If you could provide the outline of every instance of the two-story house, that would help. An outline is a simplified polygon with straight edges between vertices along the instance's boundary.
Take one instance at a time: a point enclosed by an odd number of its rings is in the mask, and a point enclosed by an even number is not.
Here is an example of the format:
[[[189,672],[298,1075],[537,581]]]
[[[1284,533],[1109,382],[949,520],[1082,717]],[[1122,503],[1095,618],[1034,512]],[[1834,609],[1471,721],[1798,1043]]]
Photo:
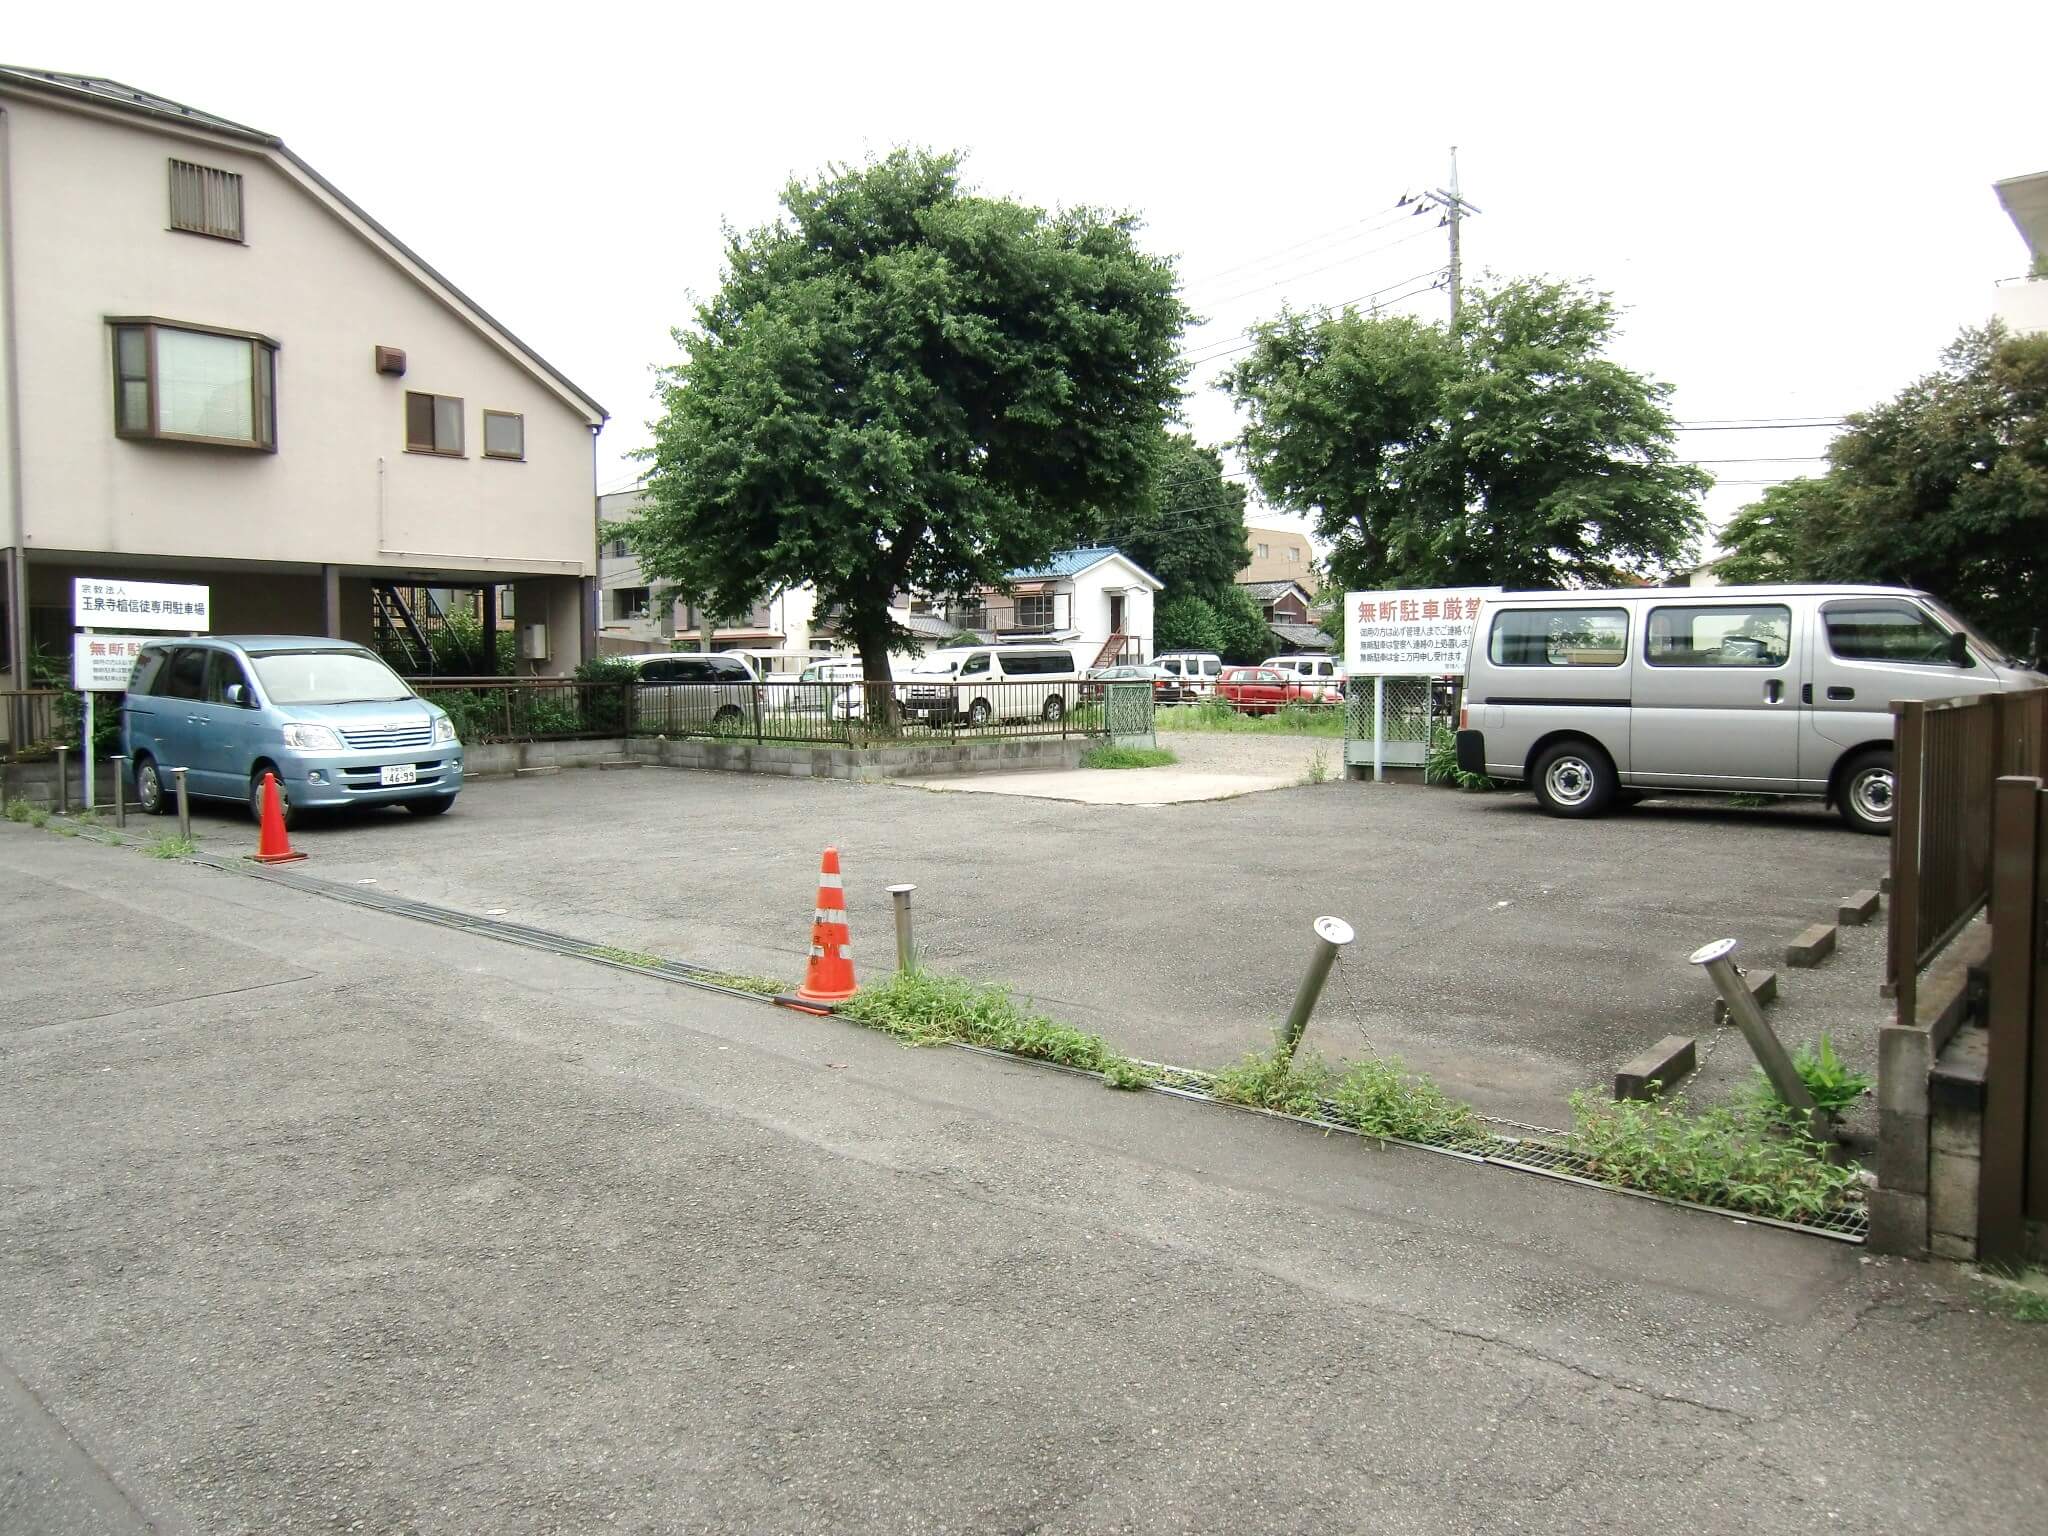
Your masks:
[[[595,616],[595,437],[607,415],[596,402],[272,135],[109,80],[0,67],[0,450],[7,685],[22,688],[31,646],[69,655],[75,576],[173,581],[210,587],[214,631],[325,634],[372,642],[404,590],[477,592],[492,629],[508,606],[517,620],[523,671],[565,672],[584,655]]]
[[[1315,572],[1313,548],[1306,534],[1294,529],[1247,526],[1246,531],[1246,561],[1235,580],[1240,584],[1286,580],[1296,582],[1313,598],[1318,588],[1319,579]]]
[[[638,487],[599,496],[599,513],[604,539],[599,552],[599,649],[608,654],[627,654],[672,648],[695,649],[701,643],[704,614],[643,571],[637,556],[620,530],[639,517],[646,494]],[[800,653],[810,648],[816,603],[814,589],[803,585],[780,589],[745,614],[714,624],[710,641],[713,650],[754,649]]]
[[[980,633],[994,640],[1042,638],[1071,642],[1084,665],[1101,665],[1117,660],[1144,661],[1152,657],[1154,601],[1164,584],[1113,546],[1097,546],[1058,552],[1039,567],[1010,571],[1001,587],[988,587],[969,600],[950,604],[947,618],[955,629]]]

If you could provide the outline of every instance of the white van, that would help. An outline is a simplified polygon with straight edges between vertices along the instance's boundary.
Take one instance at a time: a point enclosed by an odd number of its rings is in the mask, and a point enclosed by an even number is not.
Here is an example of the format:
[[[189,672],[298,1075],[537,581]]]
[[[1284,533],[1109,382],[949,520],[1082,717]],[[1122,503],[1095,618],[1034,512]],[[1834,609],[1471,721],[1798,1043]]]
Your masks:
[[[1633,790],[1737,792],[1825,796],[1853,828],[1886,834],[1892,821],[1892,700],[1939,698],[2048,685],[2048,678],[1994,645],[1924,592],[1877,586],[1780,585],[1770,586],[1512,593],[1486,599],[1474,629],[1456,746],[1460,769],[1529,784],[1544,811],[1563,818],[1596,816]]]
[[[1330,687],[1341,687],[1345,675],[1341,663],[1330,655],[1290,654],[1267,658],[1260,666],[1279,670],[1291,677],[1310,682],[1318,682]]]
[[[1180,682],[1178,692],[1181,697],[1212,697],[1223,665],[1219,654],[1183,651],[1157,655],[1152,663]]]
[[[1032,719],[1058,724],[1073,706],[1082,674],[1072,648],[1060,645],[1022,644],[942,648],[926,653],[904,677],[898,695],[905,718],[935,723],[965,722],[973,726]]]

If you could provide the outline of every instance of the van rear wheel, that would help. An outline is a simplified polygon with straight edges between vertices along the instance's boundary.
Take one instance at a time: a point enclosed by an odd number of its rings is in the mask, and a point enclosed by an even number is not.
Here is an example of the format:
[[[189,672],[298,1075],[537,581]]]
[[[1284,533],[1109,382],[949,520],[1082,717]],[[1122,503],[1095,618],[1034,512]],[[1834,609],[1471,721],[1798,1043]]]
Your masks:
[[[170,808],[164,788],[160,769],[153,759],[145,755],[138,758],[134,767],[137,802],[142,811],[150,815],[165,815]]]
[[[1548,747],[1536,760],[1532,774],[1532,787],[1541,809],[1552,816],[1584,820],[1602,814],[1615,803],[1619,788],[1617,772],[1604,751],[1590,742],[1571,738]]]
[[[1837,799],[1837,809],[1847,825],[1855,830],[1876,835],[1889,835],[1894,820],[1894,755],[1891,749],[1875,748],[1859,754],[1844,767]]]

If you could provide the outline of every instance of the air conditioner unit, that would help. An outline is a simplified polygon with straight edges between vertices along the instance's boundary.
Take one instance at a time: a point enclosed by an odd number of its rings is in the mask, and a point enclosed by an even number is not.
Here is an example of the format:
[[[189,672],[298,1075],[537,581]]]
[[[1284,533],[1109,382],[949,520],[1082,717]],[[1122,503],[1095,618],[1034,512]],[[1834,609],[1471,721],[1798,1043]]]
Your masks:
[[[531,623],[519,627],[519,655],[522,660],[537,661],[550,660],[549,635],[548,626],[544,623]]]

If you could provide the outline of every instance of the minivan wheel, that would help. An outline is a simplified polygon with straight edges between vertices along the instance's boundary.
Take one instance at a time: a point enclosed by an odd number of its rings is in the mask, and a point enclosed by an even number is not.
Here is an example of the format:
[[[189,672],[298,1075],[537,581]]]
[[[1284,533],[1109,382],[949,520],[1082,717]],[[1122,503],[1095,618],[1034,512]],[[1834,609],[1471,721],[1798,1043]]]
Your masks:
[[[1540,807],[1549,815],[1574,819],[1595,817],[1607,810],[1615,799],[1619,788],[1616,772],[1604,752],[1585,741],[1571,740],[1556,743],[1544,751],[1535,763],[1531,783]]]
[[[990,704],[985,699],[975,699],[968,710],[968,720],[971,725],[977,727],[987,726],[993,716]]]
[[[1894,820],[1894,756],[1890,749],[1873,749],[1856,756],[1844,769],[1837,801],[1838,811],[1847,825],[1856,830],[1876,835],[1889,835]]]
[[[1047,699],[1042,711],[1042,717],[1045,722],[1056,724],[1063,719],[1065,712],[1064,700],[1055,694]]]
[[[143,756],[136,761],[134,772],[138,807],[148,815],[165,815],[169,809],[159,769],[153,759]]]
[[[267,773],[274,775],[276,770],[260,765],[252,774],[248,802],[252,818],[260,827],[263,815],[263,779]],[[287,830],[294,829],[298,823],[298,818],[281,775],[277,780],[279,805],[283,824]]]

